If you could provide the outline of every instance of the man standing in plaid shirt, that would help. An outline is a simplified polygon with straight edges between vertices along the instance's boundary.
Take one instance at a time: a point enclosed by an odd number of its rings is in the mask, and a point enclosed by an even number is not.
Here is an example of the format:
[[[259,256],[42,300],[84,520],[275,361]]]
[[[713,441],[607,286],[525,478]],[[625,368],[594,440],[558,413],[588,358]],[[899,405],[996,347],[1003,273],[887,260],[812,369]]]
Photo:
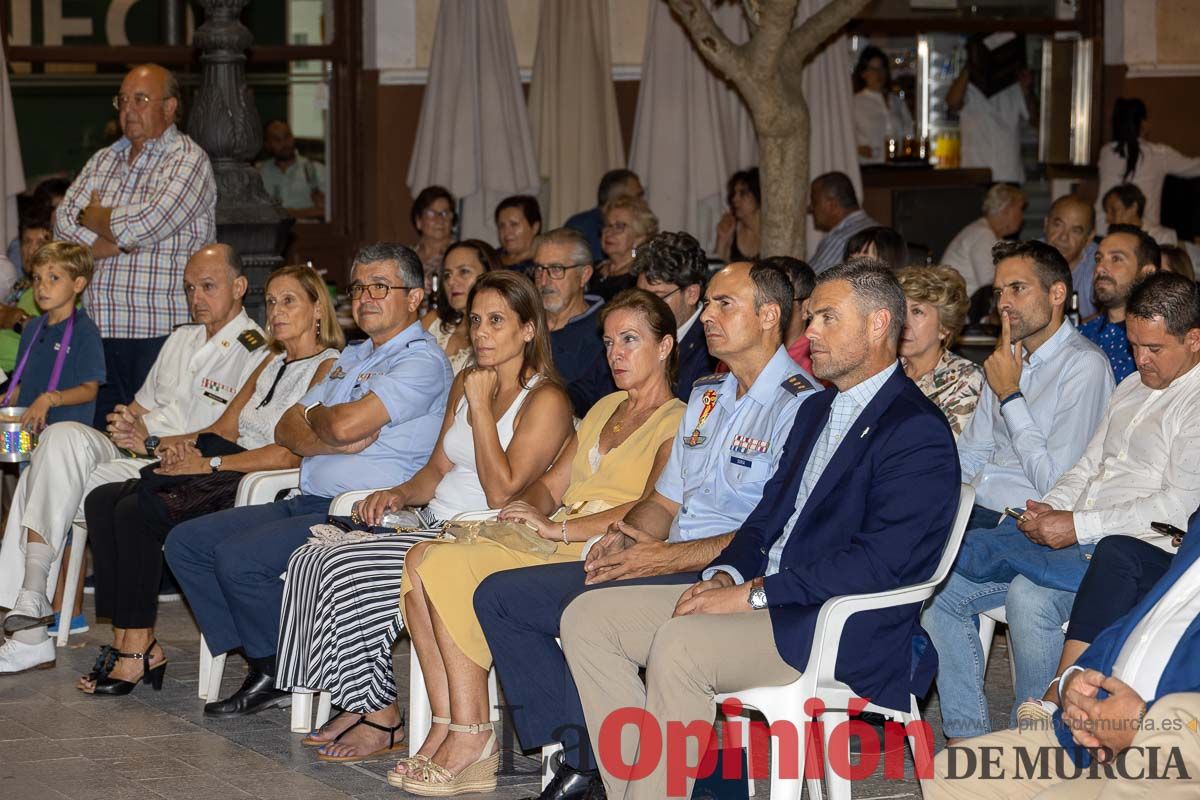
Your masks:
[[[93,155],[67,192],[55,215],[55,238],[89,246],[96,261],[95,276],[83,299],[103,338],[107,379],[97,398],[95,424],[101,430],[114,405],[129,403],[146,377],[171,329],[189,321],[188,303],[183,291],[183,270],[190,256],[215,239],[216,188],[208,154],[175,126],[181,103],[178,81],[170,71],[150,63],[131,70],[113,101],[124,137]]]

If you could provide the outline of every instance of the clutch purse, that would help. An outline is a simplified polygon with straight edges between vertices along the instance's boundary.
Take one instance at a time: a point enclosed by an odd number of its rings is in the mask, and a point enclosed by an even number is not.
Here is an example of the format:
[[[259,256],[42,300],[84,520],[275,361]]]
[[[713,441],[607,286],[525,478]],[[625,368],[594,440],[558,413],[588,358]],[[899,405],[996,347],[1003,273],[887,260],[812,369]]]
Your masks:
[[[457,521],[451,520],[442,530],[442,538],[452,539],[455,543],[472,544],[481,539],[487,539],[516,552],[528,553],[541,558],[547,558],[557,550],[557,543],[542,538],[535,533],[536,529],[523,523],[495,520]]]

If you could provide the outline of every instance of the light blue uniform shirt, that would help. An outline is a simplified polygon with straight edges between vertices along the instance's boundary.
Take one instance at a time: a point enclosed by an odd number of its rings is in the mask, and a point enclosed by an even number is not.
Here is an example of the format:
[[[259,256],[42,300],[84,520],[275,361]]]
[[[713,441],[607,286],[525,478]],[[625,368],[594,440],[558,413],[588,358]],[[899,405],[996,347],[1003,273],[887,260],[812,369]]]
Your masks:
[[[301,464],[300,489],[303,494],[332,498],[342,492],[395,486],[407,480],[428,462],[437,441],[453,376],[450,365],[442,350],[417,321],[377,348],[370,340],[347,346],[326,379],[307,393],[299,402],[305,406],[318,402],[330,406],[356,401],[371,391],[384,404],[390,416],[376,441],[358,454],[336,454],[305,457]]]
[[[800,405],[820,385],[791,359],[784,347],[779,348],[741,399],[737,397],[737,380],[732,373],[702,378],[695,383],[668,461],[655,486],[658,493],[681,506],[669,532],[668,542],[695,540],[736,531],[760,500],[765,484],[774,472]]]
[[[974,414],[957,443],[963,479],[976,489],[976,504],[1000,512],[1007,506],[1022,508],[1028,499],[1043,497],[1064,472],[1076,464],[1104,415],[1115,383],[1106,354],[1078,333],[1068,320],[1057,331],[1031,355],[1022,370],[1019,385],[1023,397],[1010,401],[1001,410],[999,400],[986,382]]]

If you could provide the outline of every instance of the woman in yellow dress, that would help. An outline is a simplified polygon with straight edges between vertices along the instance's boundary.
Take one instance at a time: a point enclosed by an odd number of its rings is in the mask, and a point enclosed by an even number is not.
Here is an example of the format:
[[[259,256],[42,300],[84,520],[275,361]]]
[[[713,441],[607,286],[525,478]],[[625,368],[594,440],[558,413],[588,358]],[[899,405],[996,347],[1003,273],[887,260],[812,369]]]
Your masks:
[[[411,757],[400,762],[388,779],[415,794],[443,791],[469,772],[494,783],[496,749],[484,730],[479,734],[448,730],[448,724],[486,723],[490,719],[487,678],[493,661],[472,606],[473,591],[484,578],[498,571],[580,558],[586,540],[604,532],[637,502],[665,466],[685,406],[671,393],[676,365],[674,316],[665,303],[649,292],[633,289],[624,291],[600,311],[608,362],[619,391],[601,399],[590,411],[547,473],[500,513],[501,518],[529,523],[543,539],[559,543],[550,556],[517,551],[484,539],[469,545],[426,541],[411,550],[402,586],[403,614],[424,674],[435,722],[422,748]]]

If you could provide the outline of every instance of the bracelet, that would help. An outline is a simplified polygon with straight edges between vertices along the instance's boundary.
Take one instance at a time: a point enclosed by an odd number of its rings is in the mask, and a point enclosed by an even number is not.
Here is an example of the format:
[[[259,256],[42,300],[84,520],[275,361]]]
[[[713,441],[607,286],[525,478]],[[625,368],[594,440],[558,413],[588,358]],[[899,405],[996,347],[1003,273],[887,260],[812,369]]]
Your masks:
[[[568,537],[567,532],[567,519],[564,517],[561,524],[561,530],[562,540],[563,544],[570,544]]]
[[[1022,392],[1019,390],[1010,394],[1004,398],[1000,402],[1000,407],[1003,408],[1006,404],[1015,399],[1024,397]]]

